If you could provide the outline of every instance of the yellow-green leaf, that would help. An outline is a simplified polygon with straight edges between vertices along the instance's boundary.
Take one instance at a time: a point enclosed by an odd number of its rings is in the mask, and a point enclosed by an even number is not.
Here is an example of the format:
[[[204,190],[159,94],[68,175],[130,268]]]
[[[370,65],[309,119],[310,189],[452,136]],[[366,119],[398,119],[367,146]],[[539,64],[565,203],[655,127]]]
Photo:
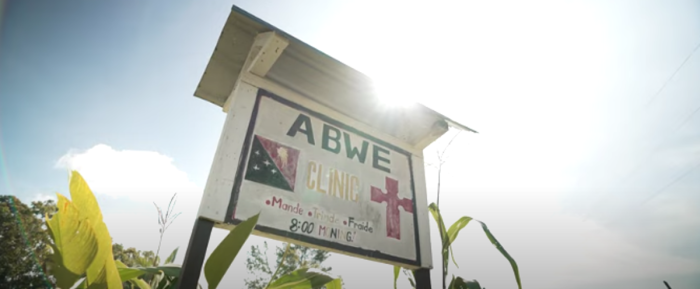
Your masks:
[[[394,289],[397,289],[397,281],[401,268],[400,266],[394,266]]]
[[[214,289],[218,286],[221,280],[233,261],[248,238],[257,223],[260,214],[256,214],[256,215],[242,222],[235,227],[214,250],[204,265],[204,272],[209,288]]]
[[[141,289],[151,289],[151,287],[148,283],[141,279],[133,279],[129,281],[136,286]]]
[[[336,279],[334,279],[328,283],[325,284],[325,288],[328,289],[342,289],[342,279],[338,278]]]
[[[436,204],[432,202],[429,206],[429,210],[436,222],[440,231],[443,236],[446,234],[446,229],[438,208]]]
[[[449,239],[447,235],[447,231],[445,227],[443,219],[439,211],[439,209],[435,203],[431,203],[429,206],[429,210],[438,225],[440,231],[440,235],[442,243],[441,251],[442,255],[443,267],[443,274],[447,273],[447,268],[449,264],[449,254],[451,250],[451,246],[449,244]]]
[[[335,280],[341,280],[339,279],[335,279],[321,272],[308,272],[308,268],[302,268],[282,276],[271,284],[267,289],[308,289],[319,288]]]
[[[97,200],[88,185],[78,171],[71,171],[69,186],[70,191],[73,202],[79,210],[82,218],[89,221],[93,226],[98,244],[98,251],[94,260],[87,270],[87,284],[88,288],[105,288],[109,289],[122,288],[122,283],[112,253],[112,239],[104,221]]]
[[[516,280],[519,289],[522,289],[520,276],[519,275],[519,270],[516,262],[507,252],[500,243],[496,239],[493,235],[488,228],[485,223],[479,221],[481,224],[483,230],[487,236],[490,241],[497,249],[510,263],[514,273]]]
[[[458,265],[454,257],[454,253],[451,247],[452,243],[455,241],[458,234],[472,219],[471,217],[464,216],[454,223],[450,227],[447,231],[447,237],[446,239],[447,245],[450,249],[449,248],[454,265],[458,267]]]
[[[94,221],[102,221],[103,219],[97,200],[86,182],[80,173],[76,171],[71,171],[70,178],[69,187],[72,200],[84,216]]]
[[[84,274],[95,258],[98,252],[99,245],[93,227],[89,220],[82,219],[79,209],[63,195],[57,193],[58,203],[57,205],[58,211],[51,219],[47,219],[47,226],[50,231],[50,235],[54,242],[53,249],[54,249],[53,260],[56,265],[53,270],[60,287],[65,287],[69,288],[78,280],[80,275]]]
[[[135,279],[145,274],[147,272],[138,269],[132,268],[118,268],[119,275],[122,282],[125,282],[132,279]]]
[[[174,262],[178,252],[179,247],[178,247],[167,257],[164,264],[169,264]]]

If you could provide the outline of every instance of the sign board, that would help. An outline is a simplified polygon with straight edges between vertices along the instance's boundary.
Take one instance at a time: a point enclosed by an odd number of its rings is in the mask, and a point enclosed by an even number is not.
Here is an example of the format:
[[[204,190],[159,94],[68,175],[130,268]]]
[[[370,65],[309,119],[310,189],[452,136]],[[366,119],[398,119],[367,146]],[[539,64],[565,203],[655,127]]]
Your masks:
[[[430,249],[430,225],[422,150],[445,133],[449,126],[471,130],[422,105],[390,111],[377,105],[377,97],[369,78],[288,34],[234,6],[194,95],[219,106],[227,115],[204,192],[181,274],[180,288],[191,288],[197,284],[212,227],[229,229],[256,214],[261,213],[253,234],[414,269],[418,286],[428,289],[432,257]]]
[[[413,176],[411,153],[368,133],[260,88],[257,94],[242,152],[243,159],[239,164],[229,207],[230,212],[228,222],[236,224],[261,212],[256,230],[266,233],[322,247],[404,264],[420,265],[419,229],[417,217],[416,196]]]

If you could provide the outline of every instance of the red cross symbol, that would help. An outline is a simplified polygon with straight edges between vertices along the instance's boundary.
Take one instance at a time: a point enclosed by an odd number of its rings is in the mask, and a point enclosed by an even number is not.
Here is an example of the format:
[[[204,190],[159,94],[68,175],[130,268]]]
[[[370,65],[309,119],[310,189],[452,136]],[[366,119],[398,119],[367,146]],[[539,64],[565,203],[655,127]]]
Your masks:
[[[386,228],[388,237],[400,240],[400,216],[398,206],[402,207],[405,212],[413,213],[413,203],[411,199],[399,199],[398,194],[398,181],[390,178],[386,176],[386,194],[380,189],[373,186],[371,188],[371,200],[380,203],[387,202],[386,215]]]

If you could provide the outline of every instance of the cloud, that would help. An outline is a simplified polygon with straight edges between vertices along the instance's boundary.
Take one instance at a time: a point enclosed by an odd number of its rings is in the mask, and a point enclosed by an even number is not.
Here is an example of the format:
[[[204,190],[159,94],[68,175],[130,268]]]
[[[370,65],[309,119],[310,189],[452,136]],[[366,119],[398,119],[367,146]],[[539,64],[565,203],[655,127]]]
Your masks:
[[[117,198],[124,197],[134,201],[145,202],[166,202],[174,193],[178,193],[180,200],[183,196],[190,197],[198,195],[201,190],[198,186],[189,180],[186,173],[175,166],[172,158],[153,151],[116,150],[106,144],[99,144],[83,152],[71,151],[60,158],[56,164],[57,168],[63,168],[79,171],[88,182],[92,190],[97,194],[102,194]]]
[[[37,193],[31,201],[32,202],[40,201],[41,202],[51,200],[56,201],[56,196],[54,195],[49,195],[41,193]]]
[[[134,247],[139,250],[157,250],[159,238],[159,226],[156,218],[157,214],[153,202],[165,210],[174,193],[177,193],[177,200],[174,211],[182,213],[167,230],[161,247],[160,256],[164,259],[176,246],[182,250],[175,262],[182,262],[187,243],[202,195],[202,189],[189,179],[187,173],[175,166],[172,158],[154,151],[121,150],[115,149],[105,144],[98,144],[84,151],[72,150],[61,157],[56,164],[57,168],[76,170],[81,173],[98,199],[106,224],[115,243],[120,243],[127,247]]]

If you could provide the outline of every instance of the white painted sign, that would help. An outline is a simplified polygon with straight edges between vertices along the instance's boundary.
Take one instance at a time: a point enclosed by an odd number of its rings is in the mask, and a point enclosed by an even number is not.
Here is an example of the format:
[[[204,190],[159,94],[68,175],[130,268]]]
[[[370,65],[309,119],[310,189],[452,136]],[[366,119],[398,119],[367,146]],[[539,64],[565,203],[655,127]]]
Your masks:
[[[261,212],[256,230],[288,239],[293,239],[323,247],[404,264],[420,265],[420,250],[415,191],[410,153],[366,133],[261,89],[258,95],[244,143],[234,185],[227,222],[235,224]]]

